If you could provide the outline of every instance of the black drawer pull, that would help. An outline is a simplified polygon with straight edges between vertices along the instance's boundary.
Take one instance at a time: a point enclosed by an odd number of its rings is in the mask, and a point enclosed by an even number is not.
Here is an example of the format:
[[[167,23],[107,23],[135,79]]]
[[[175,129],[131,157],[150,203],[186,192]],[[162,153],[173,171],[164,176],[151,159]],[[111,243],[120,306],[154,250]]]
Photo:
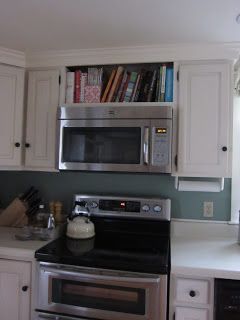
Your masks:
[[[22,289],[22,291],[26,292],[28,290],[28,286],[23,286]]]
[[[25,143],[25,147],[28,148],[30,147],[30,144],[29,143]]]
[[[189,293],[189,294],[191,297],[195,297],[196,296],[196,292],[193,290],[192,289]]]
[[[223,146],[222,149],[222,151],[226,152],[227,151],[227,147],[225,146]]]
[[[16,142],[15,145],[15,147],[20,147],[20,143],[18,142]]]

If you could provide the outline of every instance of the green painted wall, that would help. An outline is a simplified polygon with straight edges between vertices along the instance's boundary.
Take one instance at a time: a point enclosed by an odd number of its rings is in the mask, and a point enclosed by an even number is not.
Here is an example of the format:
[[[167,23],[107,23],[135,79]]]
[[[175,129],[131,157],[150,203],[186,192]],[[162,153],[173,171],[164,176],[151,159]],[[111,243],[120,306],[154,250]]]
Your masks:
[[[4,208],[13,198],[32,185],[39,189],[41,195],[46,202],[53,200],[63,200],[65,211],[70,212],[72,203],[72,197],[74,193],[119,194],[125,194],[131,196],[152,196],[157,197],[162,196],[171,198],[172,202],[172,217],[176,218],[191,219],[203,219],[202,214],[203,201],[213,201],[214,205],[214,220],[221,220],[228,221],[230,217],[231,185],[231,179],[225,179],[225,187],[224,191],[217,193],[195,192],[179,192],[174,189],[174,178],[168,175],[160,175],[113,173],[72,172],[51,173],[41,172],[36,172],[0,171],[0,199]]]

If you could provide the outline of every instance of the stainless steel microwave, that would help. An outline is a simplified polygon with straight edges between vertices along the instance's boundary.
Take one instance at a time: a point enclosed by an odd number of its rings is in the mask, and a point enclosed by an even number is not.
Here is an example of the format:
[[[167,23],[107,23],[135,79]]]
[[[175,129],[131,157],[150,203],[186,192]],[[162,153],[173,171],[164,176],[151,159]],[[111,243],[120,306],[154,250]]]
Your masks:
[[[130,172],[163,173],[171,173],[172,124],[172,108],[169,106],[147,106],[141,104],[137,106],[129,106],[125,105],[117,106],[103,106],[99,105],[93,106],[59,106],[57,115],[58,121],[59,138],[58,159],[58,166],[59,170],[109,171]]]

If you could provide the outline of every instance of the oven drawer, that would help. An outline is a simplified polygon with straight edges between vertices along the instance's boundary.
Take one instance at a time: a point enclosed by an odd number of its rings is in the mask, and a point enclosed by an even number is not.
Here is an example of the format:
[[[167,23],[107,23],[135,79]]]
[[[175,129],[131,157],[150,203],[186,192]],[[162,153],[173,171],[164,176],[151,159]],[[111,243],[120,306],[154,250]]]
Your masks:
[[[38,308],[37,311],[41,313],[49,313],[63,314],[67,316],[71,316],[94,319],[115,320],[166,320],[167,296],[167,275],[152,275],[99,269],[85,268],[72,266],[58,265],[47,263],[40,263],[39,294]]]
[[[210,288],[210,284],[208,280],[197,279],[181,278],[176,278],[176,302],[192,303],[207,304],[209,303],[210,296],[209,294]]]

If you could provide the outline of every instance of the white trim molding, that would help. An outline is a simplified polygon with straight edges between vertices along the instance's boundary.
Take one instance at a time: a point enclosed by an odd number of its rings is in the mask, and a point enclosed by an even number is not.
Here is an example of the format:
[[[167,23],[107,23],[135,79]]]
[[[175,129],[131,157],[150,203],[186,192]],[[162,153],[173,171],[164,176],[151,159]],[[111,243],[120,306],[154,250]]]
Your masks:
[[[54,67],[76,65],[118,64],[123,63],[146,63],[168,61],[202,60],[218,60],[220,59],[235,60],[239,59],[240,45],[239,41],[234,43],[199,43],[164,44],[156,46],[121,47],[70,50],[59,50],[53,51],[49,50],[30,52],[25,53],[21,51],[0,47],[0,63],[22,67],[34,68],[37,67]]]
[[[13,65],[19,67],[26,67],[26,57],[24,52],[10,49],[2,47],[0,47],[0,63],[9,65]]]
[[[150,62],[173,61],[196,60],[216,60],[220,59],[235,60],[239,57],[240,47],[240,43],[215,43],[209,44],[203,43],[193,44],[187,43],[189,44],[172,44],[157,46],[120,47],[110,48],[80,49],[82,50],[68,50],[46,51],[30,52],[26,53],[27,68],[38,67],[54,67],[80,65],[116,64],[125,63],[145,63]]]
[[[235,95],[234,97],[233,114],[233,155],[232,168],[231,191],[231,223],[238,223],[239,221],[240,199],[239,193],[240,187],[240,147],[239,140],[240,142],[240,96]]]

